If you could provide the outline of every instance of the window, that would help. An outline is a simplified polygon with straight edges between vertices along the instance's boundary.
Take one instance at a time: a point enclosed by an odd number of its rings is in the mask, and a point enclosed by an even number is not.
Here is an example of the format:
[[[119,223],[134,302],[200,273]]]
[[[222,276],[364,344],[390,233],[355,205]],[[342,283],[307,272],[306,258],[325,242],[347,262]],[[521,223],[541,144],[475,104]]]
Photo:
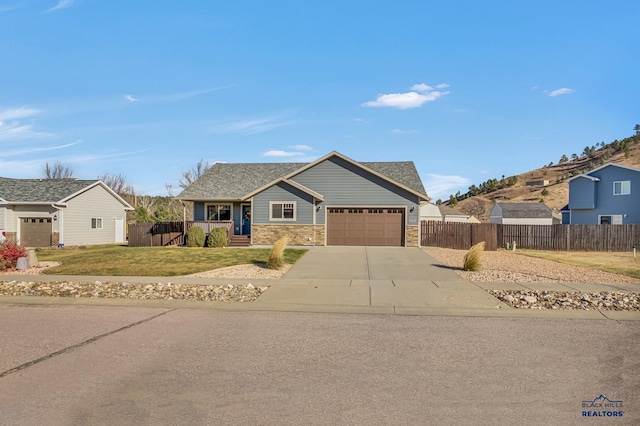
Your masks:
[[[630,181],[618,181],[614,182],[614,195],[629,195],[630,193]]]
[[[103,229],[102,218],[91,218],[91,229]]]
[[[225,204],[221,204],[219,205],[207,205],[206,220],[215,221],[231,221],[231,205]]]
[[[599,223],[602,225],[621,225],[623,222],[623,215],[600,215],[599,218]]]
[[[296,202],[270,202],[270,215],[269,219],[272,221],[277,220],[286,220],[295,221],[296,217]]]

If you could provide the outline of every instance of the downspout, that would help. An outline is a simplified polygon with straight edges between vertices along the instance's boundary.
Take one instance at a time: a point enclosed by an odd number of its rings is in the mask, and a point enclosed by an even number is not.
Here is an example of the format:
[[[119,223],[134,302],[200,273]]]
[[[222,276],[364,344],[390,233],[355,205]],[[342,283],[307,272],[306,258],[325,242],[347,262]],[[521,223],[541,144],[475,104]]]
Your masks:
[[[64,229],[63,210],[64,212],[63,207],[56,206],[56,203],[52,203],[50,206],[58,211],[58,232],[59,236],[58,241],[58,246],[59,248],[61,244],[64,244]],[[55,217],[55,212],[54,215]]]

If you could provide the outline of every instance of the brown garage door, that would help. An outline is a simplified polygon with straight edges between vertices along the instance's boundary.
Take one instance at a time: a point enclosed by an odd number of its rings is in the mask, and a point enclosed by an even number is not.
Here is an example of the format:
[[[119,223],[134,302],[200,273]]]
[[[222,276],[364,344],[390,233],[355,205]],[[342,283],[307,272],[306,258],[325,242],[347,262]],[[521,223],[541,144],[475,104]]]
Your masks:
[[[327,245],[374,246],[404,246],[404,209],[382,208],[328,208],[327,213]]]
[[[20,241],[23,246],[32,247],[47,247],[51,246],[52,230],[51,218],[23,218],[21,224],[21,228]]]

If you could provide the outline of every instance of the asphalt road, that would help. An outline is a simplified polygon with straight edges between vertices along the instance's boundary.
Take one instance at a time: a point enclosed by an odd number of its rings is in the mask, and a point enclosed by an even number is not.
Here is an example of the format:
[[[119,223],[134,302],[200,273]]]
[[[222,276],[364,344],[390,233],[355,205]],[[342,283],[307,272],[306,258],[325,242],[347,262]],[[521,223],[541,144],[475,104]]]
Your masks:
[[[640,327],[637,322],[599,320],[512,319],[417,316],[147,309],[143,308],[39,305],[25,306],[0,304],[0,425],[161,425],[165,424],[256,425],[366,425],[559,424],[640,424]],[[620,407],[599,410],[624,412],[621,418],[582,419],[582,402],[601,396],[624,401]]]

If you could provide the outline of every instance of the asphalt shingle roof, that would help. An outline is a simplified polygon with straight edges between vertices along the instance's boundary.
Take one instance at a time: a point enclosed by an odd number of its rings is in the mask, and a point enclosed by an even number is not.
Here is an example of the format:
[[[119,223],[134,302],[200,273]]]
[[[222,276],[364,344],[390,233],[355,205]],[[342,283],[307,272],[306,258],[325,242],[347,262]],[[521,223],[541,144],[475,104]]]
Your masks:
[[[229,200],[236,200],[253,191],[293,172],[308,164],[304,163],[216,163],[199,178],[179,194],[178,198],[188,200],[208,200],[212,199]],[[426,195],[424,187],[413,162],[363,162],[359,163],[417,192]]]
[[[49,203],[53,203],[58,202],[96,182],[96,180],[56,179],[17,179],[0,177],[0,197],[8,202]]]
[[[502,209],[502,218],[548,218],[552,217],[552,211],[548,206],[543,203],[496,203]]]

